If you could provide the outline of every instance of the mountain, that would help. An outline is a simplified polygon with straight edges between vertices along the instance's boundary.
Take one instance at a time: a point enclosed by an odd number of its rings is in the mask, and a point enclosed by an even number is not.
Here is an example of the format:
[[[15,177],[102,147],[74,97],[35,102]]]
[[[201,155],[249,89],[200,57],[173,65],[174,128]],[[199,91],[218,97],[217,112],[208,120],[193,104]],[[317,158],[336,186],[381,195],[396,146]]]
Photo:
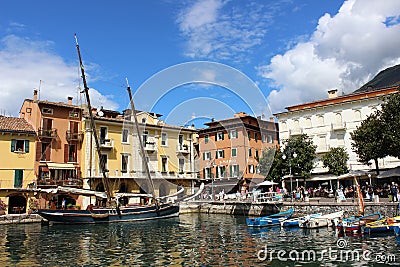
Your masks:
[[[353,92],[355,93],[366,92],[375,90],[379,88],[389,87],[397,85],[400,85],[400,65],[395,65],[379,72],[372,80],[368,82],[358,89]]]

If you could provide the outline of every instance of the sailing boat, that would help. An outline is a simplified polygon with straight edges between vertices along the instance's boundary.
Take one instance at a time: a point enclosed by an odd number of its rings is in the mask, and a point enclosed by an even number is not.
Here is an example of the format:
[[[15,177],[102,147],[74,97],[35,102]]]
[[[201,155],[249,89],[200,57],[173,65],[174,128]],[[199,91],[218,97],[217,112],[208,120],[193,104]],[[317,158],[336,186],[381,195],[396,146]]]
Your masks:
[[[65,223],[69,224],[82,223],[87,223],[91,224],[100,223],[123,222],[157,219],[173,217],[179,215],[179,204],[165,203],[160,204],[155,196],[154,184],[151,178],[145,155],[145,152],[141,137],[138,134],[142,157],[146,171],[152,190],[152,194],[133,194],[125,193],[122,195],[113,195],[110,184],[106,175],[105,163],[102,159],[100,149],[100,144],[92,112],[89,95],[89,88],[87,85],[79,45],[75,34],[76,44],[82,77],[84,87],[84,91],[87,102],[87,106],[90,119],[90,124],[95,143],[98,156],[100,160],[100,168],[102,175],[102,181],[104,185],[107,202],[107,207],[96,207],[89,205],[86,210],[44,209],[40,209],[36,212],[44,218],[53,223]],[[139,206],[121,206],[119,200],[120,197],[143,197],[143,196],[151,198],[153,203],[149,205]],[[128,83],[128,91],[136,129],[139,130],[137,119],[131,92]],[[87,195],[95,195],[96,192],[87,190],[86,192],[75,192],[76,194]]]

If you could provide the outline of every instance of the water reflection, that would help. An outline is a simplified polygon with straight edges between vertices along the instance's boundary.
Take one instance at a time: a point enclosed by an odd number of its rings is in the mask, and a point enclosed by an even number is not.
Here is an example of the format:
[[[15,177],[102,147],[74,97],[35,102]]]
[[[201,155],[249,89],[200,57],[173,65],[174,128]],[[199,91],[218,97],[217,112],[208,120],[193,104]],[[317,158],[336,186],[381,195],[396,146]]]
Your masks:
[[[282,262],[275,258],[260,261],[256,254],[267,246],[268,250],[313,250],[320,251],[331,248],[337,248],[337,233],[332,229],[327,228],[308,230],[296,228],[283,229],[279,227],[256,229],[246,227],[244,217],[238,217],[222,215],[192,214],[166,220],[104,225],[85,225],[67,226],[63,225],[43,226],[37,224],[25,225],[0,225],[0,238],[2,245],[0,251],[0,266],[163,266],[167,265],[176,266],[255,266],[269,264],[275,266],[293,266],[294,262]],[[376,254],[381,253],[393,254],[400,259],[400,254],[394,236],[378,237],[343,237],[349,250],[362,251],[367,249]],[[325,259],[324,264],[335,266],[361,265],[359,261],[348,262],[341,262],[337,260]],[[299,265],[318,266],[322,263],[302,261]]]

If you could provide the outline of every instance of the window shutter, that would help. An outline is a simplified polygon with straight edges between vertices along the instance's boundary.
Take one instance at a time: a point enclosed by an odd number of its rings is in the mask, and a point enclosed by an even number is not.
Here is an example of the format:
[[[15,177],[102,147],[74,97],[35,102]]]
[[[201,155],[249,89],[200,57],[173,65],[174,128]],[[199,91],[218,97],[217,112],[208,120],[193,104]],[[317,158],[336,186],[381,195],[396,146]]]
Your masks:
[[[64,163],[67,163],[69,161],[68,158],[69,154],[68,151],[69,153],[68,149],[69,151],[69,146],[68,144],[64,144]]]
[[[222,150],[222,158],[225,158],[224,150]]]
[[[29,140],[25,140],[24,149],[25,149],[25,153],[29,153]]]
[[[230,177],[233,177],[233,174],[232,176],[233,172],[233,165],[230,165]]]
[[[218,133],[216,133],[215,136],[215,141],[219,140],[218,139]]]
[[[216,154],[215,158],[218,159],[218,150],[216,150]]]
[[[17,140],[13,139],[11,141],[11,152],[14,152],[15,151],[16,141]]]
[[[203,152],[203,160],[205,160],[205,152]]]
[[[38,142],[36,148],[36,161],[40,161],[41,157],[41,142]]]

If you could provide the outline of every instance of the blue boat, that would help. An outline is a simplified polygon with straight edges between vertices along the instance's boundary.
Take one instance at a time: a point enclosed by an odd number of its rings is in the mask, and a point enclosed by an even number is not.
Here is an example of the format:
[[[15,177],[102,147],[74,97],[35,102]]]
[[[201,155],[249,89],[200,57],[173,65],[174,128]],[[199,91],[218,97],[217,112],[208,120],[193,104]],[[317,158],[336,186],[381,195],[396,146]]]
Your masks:
[[[392,228],[394,228],[394,232],[396,236],[396,237],[400,236],[400,226],[398,225],[397,225]]]
[[[380,220],[382,219],[382,215],[378,212],[361,216],[352,216],[347,218],[343,218],[342,220],[337,223],[336,228],[341,232],[343,232],[347,234],[356,234],[361,232],[362,226],[368,223]]]
[[[278,213],[263,217],[251,218],[246,218],[246,222],[247,226],[252,227],[266,227],[270,226],[281,225],[281,221],[282,222],[288,219],[293,215],[294,211],[293,209],[290,209],[286,211],[282,211]]]
[[[299,222],[302,221],[306,220],[308,218],[316,218],[322,216],[322,213],[315,213],[317,214],[313,214],[301,217],[295,218],[287,219],[281,223],[281,226],[284,227],[299,227]]]

